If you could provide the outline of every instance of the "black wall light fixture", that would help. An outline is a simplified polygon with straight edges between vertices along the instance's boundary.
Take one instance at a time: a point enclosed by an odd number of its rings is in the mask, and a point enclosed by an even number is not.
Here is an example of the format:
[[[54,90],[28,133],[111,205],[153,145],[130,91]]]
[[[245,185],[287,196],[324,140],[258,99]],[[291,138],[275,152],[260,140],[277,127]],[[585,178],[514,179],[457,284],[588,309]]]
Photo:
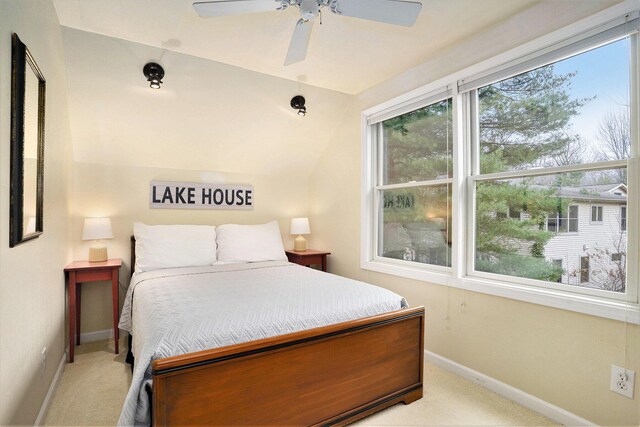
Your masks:
[[[295,96],[291,100],[290,104],[293,109],[297,109],[298,111],[298,115],[303,116],[305,116],[307,112],[305,105],[306,100],[303,96],[299,95]]]
[[[160,65],[156,63],[151,62],[144,65],[143,72],[149,83],[150,81],[150,87],[154,89],[160,89],[162,83],[163,83],[161,79],[164,77],[164,69]]]

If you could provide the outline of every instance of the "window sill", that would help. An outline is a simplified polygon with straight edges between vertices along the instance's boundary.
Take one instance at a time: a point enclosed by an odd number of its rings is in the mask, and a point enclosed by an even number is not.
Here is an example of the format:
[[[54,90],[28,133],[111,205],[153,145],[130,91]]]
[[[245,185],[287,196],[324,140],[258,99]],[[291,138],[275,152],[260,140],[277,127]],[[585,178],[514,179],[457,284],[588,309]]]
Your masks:
[[[640,324],[640,306],[636,303],[611,300],[562,291],[539,288],[507,282],[489,280],[484,278],[466,277],[456,278],[452,273],[438,272],[404,266],[400,266],[378,261],[362,261],[361,268],[368,270],[397,276],[467,290],[565,310],[636,324]]]

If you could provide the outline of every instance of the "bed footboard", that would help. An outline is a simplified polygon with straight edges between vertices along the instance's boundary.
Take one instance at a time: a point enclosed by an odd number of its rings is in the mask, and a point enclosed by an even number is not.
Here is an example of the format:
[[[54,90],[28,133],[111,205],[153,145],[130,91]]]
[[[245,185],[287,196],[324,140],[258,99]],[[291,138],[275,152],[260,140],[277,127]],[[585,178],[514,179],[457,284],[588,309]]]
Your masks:
[[[423,359],[424,307],[418,307],[257,341],[153,361],[153,422],[154,426],[175,425],[312,425],[346,424],[399,402],[410,403],[422,397],[423,389]]]

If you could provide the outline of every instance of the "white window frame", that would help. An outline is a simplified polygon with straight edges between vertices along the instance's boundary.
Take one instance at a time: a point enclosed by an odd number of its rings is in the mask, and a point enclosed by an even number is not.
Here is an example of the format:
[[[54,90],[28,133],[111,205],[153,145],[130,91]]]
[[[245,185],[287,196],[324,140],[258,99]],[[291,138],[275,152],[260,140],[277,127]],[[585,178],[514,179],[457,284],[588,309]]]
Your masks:
[[[373,148],[372,154],[374,167],[373,187],[373,223],[381,225],[379,205],[383,202],[379,195],[386,190],[403,189],[422,187],[430,187],[451,186],[454,178],[437,178],[425,181],[412,181],[404,183],[384,184],[383,174],[384,166],[381,154],[384,150],[384,139],[379,136],[383,133],[383,123],[387,118],[391,118],[450,99],[452,94],[449,88],[445,87],[420,99],[408,105],[402,105],[396,110],[387,110],[377,117],[368,119],[372,140],[377,142]],[[386,262],[400,266],[405,266],[443,272],[451,272],[451,267],[432,264],[416,263],[418,262],[391,258],[378,255],[378,249],[381,243],[380,228],[373,230],[373,244],[374,248],[372,259],[378,262]]]
[[[628,210],[627,209],[627,205],[621,205],[620,208],[620,230],[624,232],[628,231],[627,230],[627,214]],[[623,211],[624,209],[624,213],[623,215]],[[624,228],[623,226],[624,223]]]
[[[635,262],[627,262],[627,293],[617,298],[602,298],[602,291],[587,289],[579,293],[571,285],[569,290],[558,289],[558,285],[535,280],[473,272],[474,247],[473,234],[466,231],[474,229],[475,204],[474,185],[477,176],[471,174],[473,162],[477,161],[469,150],[471,146],[470,136],[477,130],[471,129],[469,116],[475,107],[473,101],[461,92],[480,77],[489,85],[493,75],[533,62],[539,67],[562,59],[558,54],[569,56],[579,53],[571,49],[588,50],[598,46],[590,44],[619,30],[620,26],[640,17],[637,3],[627,1],[528,43],[363,111],[361,118],[362,137],[361,248],[361,268],[369,270],[543,305],[632,323],[640,324],[640,306],[638,302],[638,266],[640,259],[638,252],[638,197],[630,197],[627,203],[627,257]],[[452,254],[451,267],[430,266],[408,261],[375,258],[377,243],[374,238],[377,222],[374,195],[377,154],[373,143],[371,117],[395,117],[394,112],[405,108],[405,112],[419,108],[421,101],[443,88],[450,88],[453,101],[453,175],[451,179],[452,197]],[[631,88],[632,146],[631,159],[545,169],[540,175],[575,171],[627,167],[629,192],[637,194],[640,188],[638,150],[639,123],[638,112],[638,81],[632,77]],[[634,36],[630,47],[635,53],[631,62],[631,76],[637,76],[640,68],[638,50],[638,37]],[[494,177],[509,178],[509,172]],[[522,176],[518,171],[512,175]]]

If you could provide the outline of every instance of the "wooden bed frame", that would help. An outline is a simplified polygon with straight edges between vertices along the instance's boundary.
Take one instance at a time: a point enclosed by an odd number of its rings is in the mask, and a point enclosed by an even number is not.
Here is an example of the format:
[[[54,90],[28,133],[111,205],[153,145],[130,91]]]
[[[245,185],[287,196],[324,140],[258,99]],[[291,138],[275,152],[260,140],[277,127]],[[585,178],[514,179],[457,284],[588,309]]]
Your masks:
[[[423,396],[424,307],[417,307],[275,337],[225,347],[156,360],[152,362],[152,425],[344,425],[400,402],[408,404]],[[131,237],[131,270],[135,265],[135,240]]]

